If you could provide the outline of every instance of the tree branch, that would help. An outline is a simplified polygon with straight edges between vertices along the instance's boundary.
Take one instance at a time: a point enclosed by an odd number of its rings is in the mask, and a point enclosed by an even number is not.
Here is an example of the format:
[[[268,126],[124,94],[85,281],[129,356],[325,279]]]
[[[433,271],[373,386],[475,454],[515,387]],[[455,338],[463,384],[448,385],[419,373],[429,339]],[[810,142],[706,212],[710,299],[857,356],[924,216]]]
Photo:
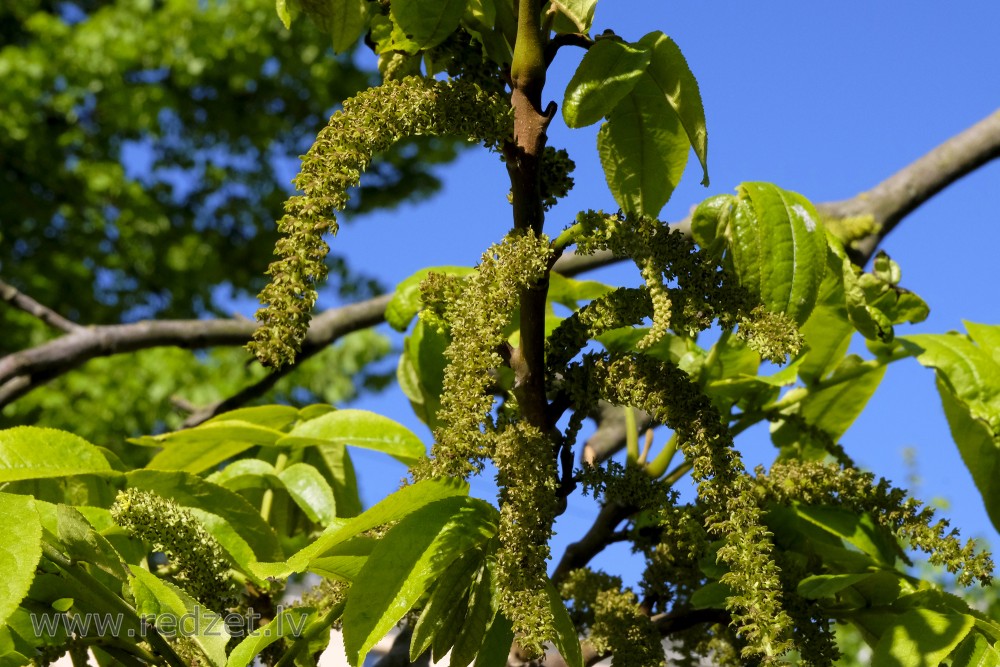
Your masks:
[[[239,319],[213,320],[149,321],[123,325],[81,327],[22,294],[2,290],[5,301],[68,333],[53,341],[0,358],[0,408],[29,391],[93,358],[161,346],[174,346],[190,348],[245,344],[256,325],[251,321]],[[866,262],[884,238],[913,210],[955,181],[1000,156],[1000,110],[952,138],[873,188],[847,200],[819,204],[818,209],[832,220],[869,215],[882,227],[868,237],[855,243],[854,260],[860,263]],[[567,277],[621,261],[606,251],[584,256],[567,251],[555,264],[554,270]],[[381,309],[377,317],[369,314],[361,328],[383,322],[382,311],[391,294],[343,308],[364,311],[381,301]],[[690,218],[673,225],[682,231],[689,232]],[[315,320],[308,341],[322,341],[322,336],[314,334]],[[344,310],[336,309],[317,316],[319,322],[329,313]]]
[[[835,219],[871,215],[879,228],[876,232],[854,244],[854,260],[863,266],[869,260],[881,242],[906,216],[932,197],[959,179],[1000,156],[1000,109],[983,120],[948,140],[866,192],[844,201],[821,204],[818,208],[825,216]]]
[[[14,307],[33,316],[49,326],[67,333],[71,333],[82,328],[81,326],[43,305],[4,281],[0,280],[0,299]]]
[[[84,327],[53,341],[0,358],[0,408],[34,388],[94,358],[155,347],[170,346],[194,349],[218,346],[245,345],[257,325],[254,321],[233,318],[214,320],[145,321],[131,324]],[[384,321],[384,310],[392,295],[384,295],[363,302],[328,310],[313,319],[304,346],[312,354],[347,333],[373,326]]]

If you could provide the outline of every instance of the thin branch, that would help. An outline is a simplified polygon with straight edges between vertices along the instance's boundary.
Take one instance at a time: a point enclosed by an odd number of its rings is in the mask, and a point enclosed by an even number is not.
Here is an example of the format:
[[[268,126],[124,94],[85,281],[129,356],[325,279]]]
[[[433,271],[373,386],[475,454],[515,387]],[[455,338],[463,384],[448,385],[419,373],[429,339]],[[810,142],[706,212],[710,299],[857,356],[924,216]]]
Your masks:
[[[20,396],[54,378],[80,366],[91,359],[155,347],[170,346],[195,349],[219,346],[237,346],[247,343],[257,324],[253,321],[235,318],[214,320],[145,321],[132,324],[86,327],[42,345],[9,355],[0,360],[0,407],[8,404]],[[348,333],[373,326],[384,321],[384,311],[392,295],[384,295],[366,301],[328,310],[313,319],[304,346],[312,353]]]
[[[847,200],[819,205],[821,213],[832,218],[842,218],[871,215],[880,228],[873,234],[854,244],[855,257],[851,258],[863,266],[870,259],[881,242],[906,216],[952,183],[1000,156],[1000,109],[983,120],[948,140],[871,189]]]
[[[373,326],[383,321],[385,309],[392,295],[384,295],[364,302],[326,311],[313,320],[301,351],[294,365],[288,365],[272,372],[258,381],[246,387],[230,397],[216,402],[200,409],[188,416],[183,423],[182,428],[190,428],[224,412],[234,409],[262,395],[272,388],[279,380],[337,339],[349,333]]]
[[[38,319],[48,326],[67,333],[71,333],[82,328],[80,325],[64,317],[53,310],[43,305],[4,281],[0,280],[0,299],[14,307],[27,313]]]
[[[603,506],[590,529],[580,540],[568,546],[551,576],[552,581],[557,586],[571,571],[585,566],[598,554],[611,543],[610,541],[618,525],[635,512],[635,508],[629,507],[613,502],[609,502]]]
[[[595,43],[588,35],[577,33],[561,33],[552,38],[545,47],[544,51],[544,55],[546,66],[550,65],[554,59],[559,49],[565,46],[576,46],[588,50]]]

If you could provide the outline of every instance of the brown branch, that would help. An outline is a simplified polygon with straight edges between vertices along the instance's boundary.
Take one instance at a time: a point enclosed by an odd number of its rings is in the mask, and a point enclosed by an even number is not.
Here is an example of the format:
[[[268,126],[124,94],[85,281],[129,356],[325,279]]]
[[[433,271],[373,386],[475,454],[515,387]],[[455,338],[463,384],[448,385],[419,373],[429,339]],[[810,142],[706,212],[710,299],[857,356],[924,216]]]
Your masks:
[[[590,529],[580,540],[568,546],[550,578],[557,587],[572,570],[586,566],[594,557],[610,544],[610,540],[619,524],[635,512],[635,508],[628,507],[614,502],[609,502],[603,506]]]
[[[245,345],[257,325],[252,320],[235,319],[147,321],[131,324],[85,327],[47,343],[0,358],[0,407],[50,380],[95,358],[156,347],[170,346],[194,349],[218,346]],[[384,310],[392,295],[384,295],[363,302],[328,310],[313,319],[304,346],[312,353],[348,333],[384,322]]]
[[[64,317],[53,310],[43,305],[4,281],[0,280],[0,299],[14,307],[31,315],[51,327],[67,333],[71,333],[82,328],[80,325]]]
[[[948,140],[871,189],[847,200],[822,204],[818,207],[824,215],[833,219],[872,215],[880,227],[878,231],[854,244],[854,260],[861,265],[867,263],[883,239],[910,213],[932,197],[959,179],[1000,156],[1000,109],[983,120]]]

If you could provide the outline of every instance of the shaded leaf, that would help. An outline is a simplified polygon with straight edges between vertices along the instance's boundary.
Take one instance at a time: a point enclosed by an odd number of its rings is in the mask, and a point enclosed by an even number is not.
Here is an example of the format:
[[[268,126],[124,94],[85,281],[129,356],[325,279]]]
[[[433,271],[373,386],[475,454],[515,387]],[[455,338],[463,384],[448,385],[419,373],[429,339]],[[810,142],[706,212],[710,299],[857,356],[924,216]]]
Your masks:
[[[344,614],[344,639],[348,659],[352,665],[360,665],[372,647],[387,634],[424,593],[432,582],[444,573],[454,560],[465,551],[491,538],[495,533],[498,513],[492,506],[480,500],[464,497],[456,497],[438,501],[413,512],[390,530],[375,548],[351,589]]]
[[[314,609],[307,607],[293,607],[283,609],[266,625],[250,633],[232,650],[226,663],[226,667],[245,667],[253,662],[254,657],[268,646],[285,637],[292,638],[300,636],[309,618],[314,615]]]
[[[974,618],[968,615],[949,613],[942,613],[926,609],[912,609],[901,615],[898,623],[889,629],[881,638],[875,648],[872,658],[872,667],[937,667],[955,648],[965,637],[973,626]]]

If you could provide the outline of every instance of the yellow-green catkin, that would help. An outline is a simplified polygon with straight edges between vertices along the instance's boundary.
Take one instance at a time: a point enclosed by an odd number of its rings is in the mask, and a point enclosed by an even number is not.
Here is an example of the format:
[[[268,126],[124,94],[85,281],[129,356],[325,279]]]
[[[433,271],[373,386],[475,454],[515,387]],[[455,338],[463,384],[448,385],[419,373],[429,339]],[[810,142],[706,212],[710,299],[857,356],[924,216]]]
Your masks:
[[[435,281],[447,294],[446,298],[431,300],[440,305],[437,313],[431,313],[435,323],[444,323],[450,329],[451,341],[445,353],[448,363],[444,375],[441,407],[437,416],[442,426],[436,430],[432,458],[414,467],[412,473],[416,479],[441,476],[466,477],[482,470],[483,461],[492,455],[492,440],[495,427],[491,414],[495,399],[488,389],[494,380],[494,371],[505,363],[498,350],[507,343],[505,332],[518,305],[520,290],[536,283],[545,276],[552,254],[548,238],[530,232],[513,232],[483,255],[476,272],[464,280],[460,291],[453,281]]]
[[[264,365],[279,367],[293,361],[305,338],[317,295],[315,287],[327,274],[325,259],[329,249],[322,236],[338,230],[334,211],[345,208],[350,188],[356,186],[375,154],[404,138],[417,135],[453,135],[483,142],[493,149],[512,134],[511,104],[504,96],[487,92],[475,84],[461,80],[441,81],[412,76],[371,88],[344,102],[343,109],[334,114],[303,159],[301,170],[294,182],[302,194],[291,197],[285,204],[285,214],[277,224],[282,235],[274,251],[280,257],[267,268],[271,280],[258,297],[265,306],[256,313],[260,325],[248,347]]]
[[[135,537],[149,543],[154,551],[164,553],[170,561],[170,579],[193,597],[213,611],[221,612],[233,606],[236,601],[236,585],[230,574],[230,567],[224,551],[216,540],[191,513],[183,509],[175,502],[151,492],[131,488],[119,493],[110,511],[113,520]]]
[[[955,575],[959,584],[965,586],[978,582],[985,587],[992,582],[993,561],[989,552],[977,549],[975,541],[960,542],[958,530],[950,529],[947,520],[935,520],[935,511],[914,498],[908,498],[905,490],[893,487],[886,479],[875,480],[875,475],[850,468],[844,470],[835,464],[789,460],[775,463],[766,475],[762,467],[756,470],[756,491],[764,500],[784,504],[794,501],[809,505],[824,505],[844,507],[855,513],[868,513],[884,528],[913,547],[927,553],[932,564],[942,566]]]
[[[726,603],[739,634],[746,640],[745,657],[758,656],[768,659],[780,655],[791,647],[789,633],[792,623],[782,606],[782,587],[777,566],[771,555],[773,545],[762,518],[751,479],[746,473],[728,430],[709,399],[685,373],[674,365],[638,355],[610,360],[598,365],[599,380],[607,393],[607,399],[617,404],[641,407],[656,420],[674,429],[686,458],[692,465],[692,476],[698,484],[699,499],[705,505],[704,518],[708,534],[724,539],[717,557],[730,568],[721,580],[734,591]]]

